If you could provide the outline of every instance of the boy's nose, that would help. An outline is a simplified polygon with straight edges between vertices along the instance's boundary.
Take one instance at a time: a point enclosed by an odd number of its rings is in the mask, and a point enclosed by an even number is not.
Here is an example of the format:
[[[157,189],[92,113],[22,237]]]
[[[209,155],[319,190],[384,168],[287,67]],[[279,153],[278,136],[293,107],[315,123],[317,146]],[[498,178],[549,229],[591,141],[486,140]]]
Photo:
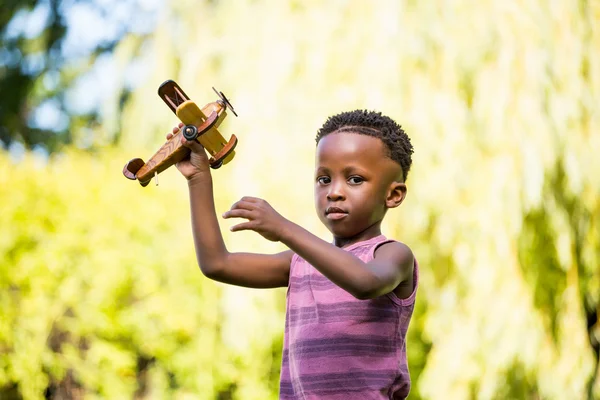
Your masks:
[[[336,185],[332,184],[329,186],[329,190],[327,194],[327,199],[330,200],[334,201],[338,200],[342,200],[346,197],[345,196],[339,185]]]

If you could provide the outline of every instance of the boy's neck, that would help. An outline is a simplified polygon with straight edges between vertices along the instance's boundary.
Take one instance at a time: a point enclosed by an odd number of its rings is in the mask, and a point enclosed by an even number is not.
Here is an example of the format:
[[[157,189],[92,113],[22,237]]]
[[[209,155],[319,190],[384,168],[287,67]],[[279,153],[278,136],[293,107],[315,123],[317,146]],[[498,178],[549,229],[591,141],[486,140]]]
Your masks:
[[[351,237],[333,237],[333,243],[336,247],[343,248],[350,246],[356,243],[368,240],[381,235],[381,220],[379,222],[369,227],[363,231]]]

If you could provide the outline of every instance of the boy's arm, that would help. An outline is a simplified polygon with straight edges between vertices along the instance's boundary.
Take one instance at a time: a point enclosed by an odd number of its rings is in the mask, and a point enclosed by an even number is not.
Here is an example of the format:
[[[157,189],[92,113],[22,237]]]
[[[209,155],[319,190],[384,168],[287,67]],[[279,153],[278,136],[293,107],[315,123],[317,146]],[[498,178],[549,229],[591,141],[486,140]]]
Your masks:
[[[414,259],[412,253],[408,246],[398,242],[386,243],[377,249],[373,260],[366,263],[350,253],[344,250],[324,241],[297,225],[291,225],[282,238],[282,242],[313,266],[333,282],[359,299],[365,299],[374,298],[392,292],[401,283],[412,277]]]
[[[191,178],[188,182],[191,210],[192,228],[198,264],[205,276],[224,283],[255,288],[264,288],[283,287],[288,285],[290,265],[293,252],[289,250],[277,254],[229,253],[224,243],[216,215],[214,201],[212,179],[210,173],[206,173]]]
[[[245,197],[231,207],[233,208],[224,214],[224,218],[245,218],[249,220],[233,227],[232,231],[253,230],[270,240],[282,242],[333,282],[357,298],[362,299],[374,298],[391,292],[401,283],[407,280],[412,276],[414,259],[411,251],[405,244],[395,242],[382,245],[377,251],[373,260],[366,263],[344,250],[324,241],[306,230],[282,217],[265,200],[249,197]]]
[[[176,164],[177,168],[187,180],[190,200],[192,228],[197,259],[200,269],[207,277],[222,282],[246,287],[259,288],[283,287],[288,285],[290,267],[293,251],[287,251],[275,254],[230,253],[226,248],[217,219],[215,209],[212,178],[207,155],[203,147],[196,141],[187,142],[183,137],[182,144],[191,149],[190,156]],[[167,138],[169,139],[182,128],[183,124],[179,124]]]

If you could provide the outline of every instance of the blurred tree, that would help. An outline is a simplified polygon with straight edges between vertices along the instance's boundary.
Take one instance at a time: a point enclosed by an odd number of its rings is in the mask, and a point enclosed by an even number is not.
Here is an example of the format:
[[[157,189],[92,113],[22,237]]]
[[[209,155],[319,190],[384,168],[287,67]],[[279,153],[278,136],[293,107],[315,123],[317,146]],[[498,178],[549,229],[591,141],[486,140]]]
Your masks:
[[[97,61],[111,56],[117,44],[128,34],[137,35],[138,41],[132,52],[135,53],[153,27],[155,10],[150,9],[138,0],[117,1],[103,1],[31,0],[21,1],[9,0],[3,2],[0,12],[0,92],[4,94],[0,98],[0,141],[6,146],[16,141],[24,145],[28,149],[38,146],[50,152],[58,150],[62,145],[75,142],[82,147],[91,147],[89,138],[78,138],[86,131],[77,128],[103,122],[102,108],[97,104],[82,108],[76,104],[79,100],[74,93],[81,77],[98,65]],[[132,87],[123,84],[112,88],[122,104],[126,99]],[[123,16],[128,13],[137,15],[136,20]],[[94,99],[95,93],[88,93],[88,98]],[[117,140],[114,132],[110,140]]]

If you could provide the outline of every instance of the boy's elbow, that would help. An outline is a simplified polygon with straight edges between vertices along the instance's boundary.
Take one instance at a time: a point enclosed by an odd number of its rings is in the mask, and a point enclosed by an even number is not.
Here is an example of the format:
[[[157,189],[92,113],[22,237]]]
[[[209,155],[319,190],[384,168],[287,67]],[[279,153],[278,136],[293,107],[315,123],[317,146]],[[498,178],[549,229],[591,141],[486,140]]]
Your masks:
[[[223,272],[225,269],[224,263],[208,262],[199,262],[198,264],[200,269],[204,276],[212,280],[219,280],[223,276]]]
[[[220,274],[218,269],[213,267],[204,267],[200,266],[201,271],[205,277],[214,280],[218,280],[218,277]]]

